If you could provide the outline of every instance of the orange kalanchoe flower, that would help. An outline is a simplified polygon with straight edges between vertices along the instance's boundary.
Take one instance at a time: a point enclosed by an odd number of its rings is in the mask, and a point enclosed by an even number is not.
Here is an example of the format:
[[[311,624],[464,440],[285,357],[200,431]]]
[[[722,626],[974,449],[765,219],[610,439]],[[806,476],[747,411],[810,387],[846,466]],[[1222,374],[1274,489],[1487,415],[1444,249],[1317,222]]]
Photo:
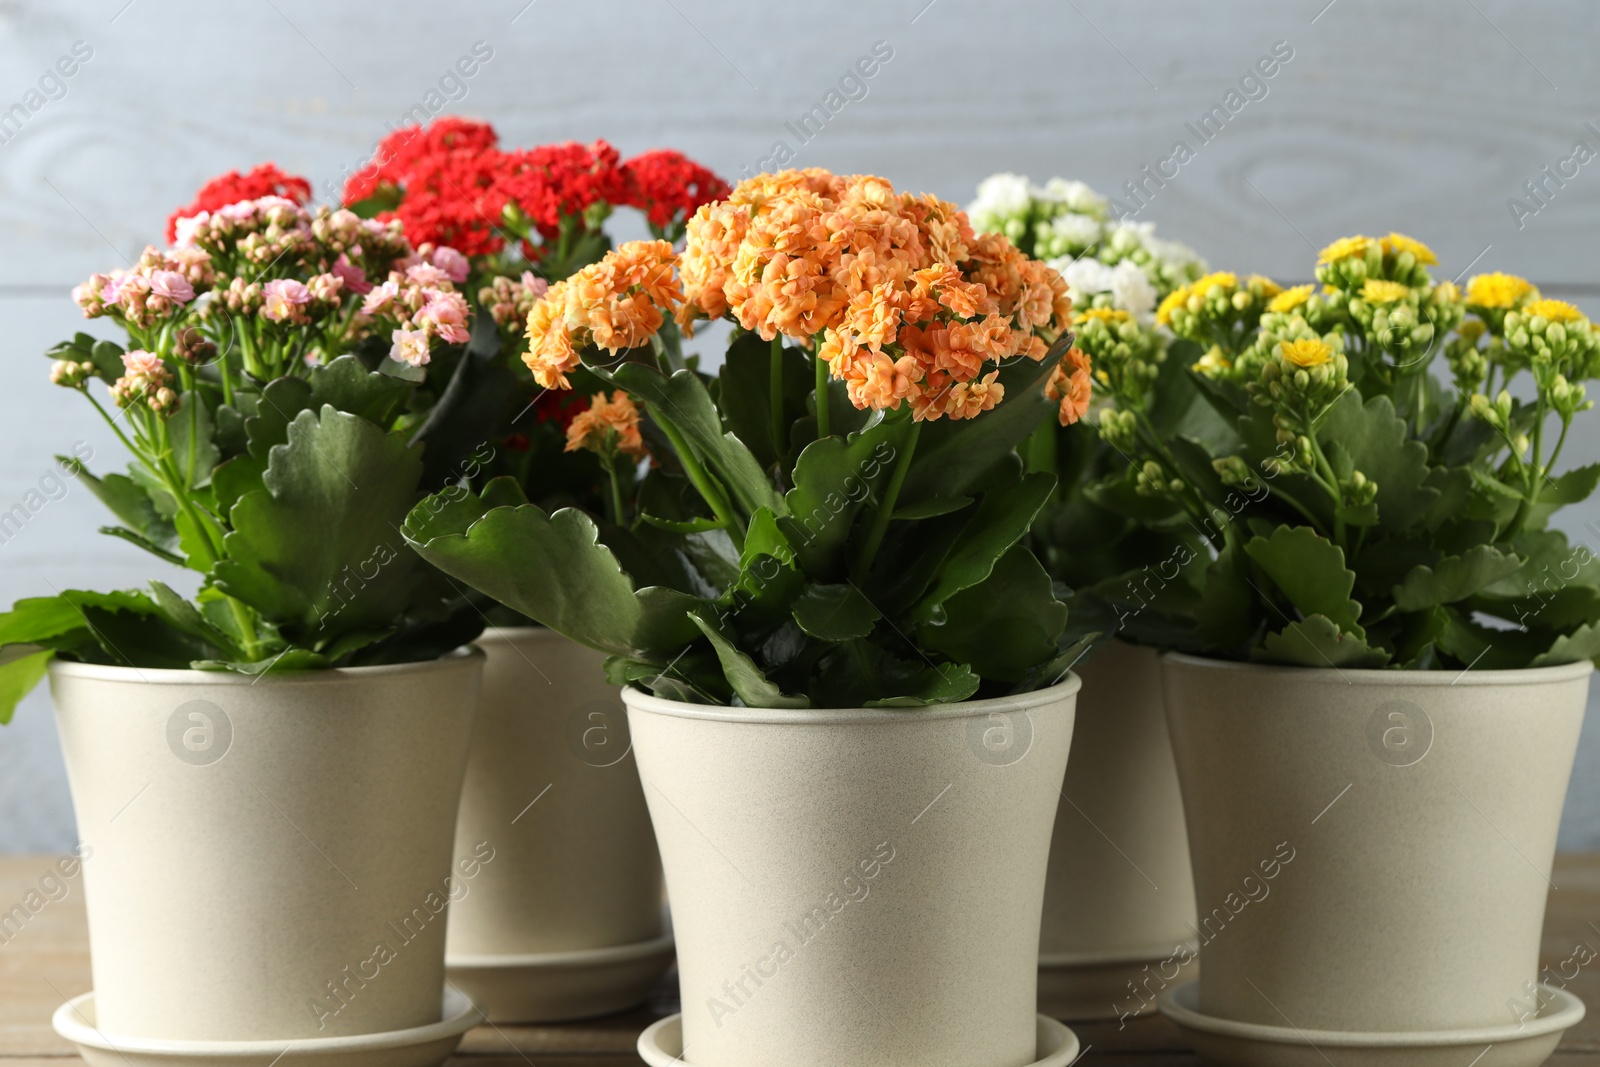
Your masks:
[[[645,343],[661,325],[660,313],[672,310],[686,334],[699,319],[728,318],[767,341],[783,336],[818,354],[858,408],[897,409],[909,401],[916,419],[970,418],[1001,401],[998,365],[1020,356],[1039,361],[1072,318],[1066,283],[1056,271],[1019,251],[1004,235],[975,235],[964,211],[934,197],[898,193],[882,178],[809,169],[759,175],[737,185],[727,200],[703,205],[687,223],[685,248],[676,260],[681,290],[671,281],[670,252],[644,254],[627,245],[550,291],[529,316],[529,362],[541,384],[563,388],[583,346],[593,343],[613,352]]]
[[[566,375],[578,367],[580,350],[591,343],[613,353],[646,344],[682,301],[682,291],[672,272],[678,260],[666,241],[639,241],[625,243],[604,258],[551,287],[529,313],[527,332],[530,349],[522,357],[541,387],[570,389]]]
[[[639,430],[640,413],[630,397],[620,390],[611,394],[610,400],[603,391],[593,397],[589,407],[574,418],[568,429],[565,450],[569,452],[586,449],[604,454],[614,451],[641,458],[647,453]]]
[[[1090,356],[1074,346],[1067,353],[1054,370],[1045,387],[1046,398],[1060,401],[1059,421],[1062,426],[1070,426],[1081,420],[1087,412],[1092,394],[1092,369]]]

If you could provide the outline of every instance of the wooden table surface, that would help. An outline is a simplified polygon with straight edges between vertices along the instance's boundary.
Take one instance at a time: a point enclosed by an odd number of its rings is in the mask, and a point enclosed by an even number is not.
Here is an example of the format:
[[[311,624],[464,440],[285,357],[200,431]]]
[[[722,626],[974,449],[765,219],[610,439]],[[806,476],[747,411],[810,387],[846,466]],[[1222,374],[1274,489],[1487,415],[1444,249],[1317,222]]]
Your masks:
[[[0,929],[0,1067],[57,1067],[80,1062],[69,1045],[51,1030],[50,1015],[61,1002],[91,987],[81,884],[74,878],[69,896],[44,906],[15,937]],[[638,1067],[634,1043],[643,1026],[675,1008],[675,981],[664,984],[652,1006],[612,1017],[568,1024],[535,1026],[485,1025],[467,1033],[452,1067]],[[1587,945],[1586,958],[1600,951],[1600,854],[1568,854],[1557,857],[1542,947],[1542,962],[1552,968],[1573,957],[1576,946]],[[1073,1023],[1087,1051],[1079,1062],[1131,1067],[1193,1067],[1199,1062],[1186,1048],[1173,1025],[1154,1016],[1133,1021],[1120,1031],[1116,1023]],[[1590,1016],[1568,1033],[1550,1064],[1600,1067],[1600,1014],[1591,1008]],[[55,860],[50,856],[0,857],[0,902],[19,901]],[[1589,1005],[1600,1005],[1600,966],[1590,963],[1567,986]]]

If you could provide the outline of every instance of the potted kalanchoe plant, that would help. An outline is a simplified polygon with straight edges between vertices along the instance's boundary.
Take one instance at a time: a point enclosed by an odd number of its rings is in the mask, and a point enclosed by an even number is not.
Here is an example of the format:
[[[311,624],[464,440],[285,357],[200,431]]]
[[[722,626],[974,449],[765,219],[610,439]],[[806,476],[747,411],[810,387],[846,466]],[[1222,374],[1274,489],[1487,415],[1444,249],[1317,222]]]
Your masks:
[[[1162,1007],[1189,1029],[1203,1054],[1239,1055],[1238,1046],[1356,1045],[1403,1057],[1428,1044],[1447,1051],[1509,1043],[1530,1063],[1542,1058],[1583,1009],[1571,996],[1536,986],[1539,938],[1558,823],[1600,635],[1600,564],[1548,523],[1554,510],[1593,491],[1600,467],[1556,470],[1573,419],[1589,406],[1581,382],[1600,373],[1600,338],[1580,310],[1506,274],[1477,275],[1462,288],[1431,277],[1433,251],[1406,235],[1342,238],[1321,251],[1314,283],[1283,289],[1263,278],[1216,272],[1172,293],[1158,309],[1159,320],[1202,352],[1184,379],[1219,417],[1176,432],[1156,429],[1156,396],[1113,376],[1100,433],[1132,460],[1120,483],[1153,525],[1193,530],[1205,543],[1131,584],[1098,590],[1115,612],[1147,619],[1165,636],[1164,683],[1194,860],[1202,945],[1200,985],[1165,990]]]
[[[605,517],[529,504],[511,480],[490,481],[478,498],[420,505],[404,528],[417,551],[457,578],[576,640],[607,653],[610,677],[625,688],[632,737],[673,902],[684,1013],[647,1030],[639,1046],[648,1062],[801,1064],[827,1062],[1014,1064],[1073,1054],[1067,1031],[1034,1015],[1038,922],[1049,833],[1071,733],[1074,641],[1049,577],[1023,542],[1055,479],[1024,472],[1013,449],[1055,405],[1043,391],[1069,342],[1070,305],[1060,276],[998,235],[976,235],[954,204],[897,192],[883,179],[811,170],[756,176],[693,215],[681,254],[664,241],[631,242],[551,288],[529,313],[527,362],[540,384],[559,390],[592,373],[615,390],[582,432],[620,468],[635,441],[650,452],[643,478],[624,487],[622,508]],[[686,365],[667,323],[727,317],[737,328],[715,379]],[[982,898],[989,920],[953,922],[948,901]]]
[[[1040,946],[1040,1011],[1065,1019],[1132,1017],[1154,1004],[1143,988],[1153,974],[1169,982],[1191,973],[1196,955],[1195,909],[1182,807],[1160,691],[1158,636],[1109,614],[1098,623],[1105,637],[1073,669],[1084,679],[1077,706],[1074,742],[1052,841]],[[1158,302],[1204,273],[1204,262],[1187,246],[1157,237],[1152,224],[1115,220],[1108,200],[1082,183],[1054,177],[1041,187],[1016,174],[996,174],[982,182],[969,212],[976,227],[1009,235],[1021,249],[1060,270],[1072,299],[1076,344],[1095,370],[1071,366],[1057,387],[1062,407],[1046,415],[1022,448],[1029,469],[1057,474],[1057,488],[1035,521],[1029,541],[1053,578],[1076,591],[1124,581],[1147,560],[1164,558],[1198,540],[1193,531],[1152,528],[1122,506],[1125,495],[1106,500],[1106,475],[1125,468],[1128,460],[1100,437],[1084,404],[1093,382],[1143,390],[1160,389],[1171,397],[1158,414],[1164,426],[1180,426],[1195,402],[1193,391],[1169,386],[1194,361],[1193,344],[1155,326]],[[1079,618],[1092,618],[1103,602],[1092,595],[1073,605]]]
[[[498,1022],[533,1022],[604,1014],[640,1003],[672,963],[672,938],[664,928],[660,862],[630,747],[620,694],[601,669],[604,655],[485,597],[462,590],[477,599],[488,626],[479,642],[487,657],[457,831],[458,860],[469,861],[479,842],[494,840],[497,858],[450,909],[447,958],[450,979]],[[577,373],[572,391],[548,391],[519,358],[528,315],[548,287],[612,249],[604,223],[618,208],[640,210],[656,237],[675,242],[696,207],[729,191],[716,176],[674,151],[650,151],[625,162],[605,141],[504,149],[489,124],[450,117],[392,132],[346,185],[344,199],[356,211],[398,221],[410,241],[451,245],[464,251],[479,312],[473,341],[451,365],[438,365],[436,398],[426,422],[448,445],[431,451],[430,468],[463,474],[459,484],[480,488],[494,477],[508,477],[547,511],[574,504],[621,524],[644,450],[631,401],[592,375]],[[621,425],[621,438],[607,446],[597,425]]]
[[[182,577],[119,593],[67,591],[19,602],[0,618],[0,643],[38,649],[2,668],[13,701],[49,670],[78,825],[96,860],[85,874],[95,989],[58,1011],[57,1027],[90,1050],[217,1049],[253,1041],[365,1047],[376,1041],[446,1054],[475,1016],[463,998],[443,996],[444,904],[453,893],[452,836],[483,656],[461,648],[482,622],[445,579],[408,549],[396,528],[425,491],[411,381],[397,374],[467,340],[464,259],[448,248],[411,247],[396,226],[303,204],[308,186],[269,167],[216,180],[172,225],[176,243],[76,287],[84,315],[116,324],[127,345],[81,333],[51,350],[53,382],[81,393],[130,454],[126,474],[75,472],[117,519],[105,532],[141,547]]]

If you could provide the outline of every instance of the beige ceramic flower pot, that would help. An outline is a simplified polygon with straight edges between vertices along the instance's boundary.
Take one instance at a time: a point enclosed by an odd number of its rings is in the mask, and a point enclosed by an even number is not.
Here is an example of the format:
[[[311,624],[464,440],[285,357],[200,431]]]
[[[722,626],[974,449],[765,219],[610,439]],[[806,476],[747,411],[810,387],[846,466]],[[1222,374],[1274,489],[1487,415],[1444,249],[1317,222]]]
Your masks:
[[[673,905],[682,997],[682,1059],[693,1067],[813,1067],[817,1064],[870,1064],[874,1067],[1021,1067],[1039,1058],[1036,988],[1039,922],[1049,841],[1071,737],[1077,678],[1022,697],[914,709],[772,710],[687,705],[626,690],[630,726]]]
[[[1077,669],[1082,678],[1071,753],[1052,840],[1046,884],[1040,946],[1039,1011],[1069,1019],[1119,1018],[1143,1013],[1163,986],[1193,978],[1196,934],[1194,897],[1182,806],[1162,699],[1158,652],[1114,640],[1085,659]]]
[[[80,836],[93,852],[84,867],[97,1029],[107,1035],[178,1042],[331,1038],[423,1027],[441,1022],[446,904],[461,882],[452,872],[452,837],[484,656],[466,649],[433,662],[250,678],[218,672],[129,669],[55,661],[50,680]]]
[[[1519,671],[1411,672],[1257,666],[1169,654],[1163,658],[1165,695],[1190,835],[1202,941],[1198,1009],[1204,1016],[1295,1031],[1448,1031],[1502,1028],[1519,1023],[1515,1006],[1534,1001],[1540,939],[1558,824],[1585,706],[1591,668],[1588,663]]]
[[[531,1022],[605,1014],[641,1003],[671,964],[671,941],[663,932],[661,866],[630,743],[620,691],[604,680],[602,655],[545,628],[490,629],[477,642],[488,656],[456,834],[457,863],[490,856],[467,892],[450,909],[447,956],[451,980],[488,1011],[494,1021]]]

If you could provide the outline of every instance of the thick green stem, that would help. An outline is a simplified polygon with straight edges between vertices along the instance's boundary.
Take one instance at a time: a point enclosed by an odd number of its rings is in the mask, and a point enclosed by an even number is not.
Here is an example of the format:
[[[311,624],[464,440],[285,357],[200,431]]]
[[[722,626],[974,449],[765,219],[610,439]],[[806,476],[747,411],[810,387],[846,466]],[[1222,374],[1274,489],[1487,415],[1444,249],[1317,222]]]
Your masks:
[[[744,541],[743,531],[732,511],[731,505],[719,486],[700,464],[691,447],[679,430],[668,421],[657,418],[656,423],[663,431],[671,443],[690,480],[717,518],[722,527],[726,530],[737,549],[742,552]]]
[[[787,435],[785,431],[783,412],[783,336],[780,332],[772,339],[769,366],[769,401],[774,450],[781,465],[787,450]]]
[[[614,456],[607,455],[603,459],[603,464],[608,474],[610,493],[608,502],[611,514],[611,519],[614,524],[620,526],[624,525],[624,511],[622,493]]]
[[[1508,538],[1520,533],[1541,488],[1541,480],[1544,476],[1544,468],[1541,463],[1543,427],[1548,411],[1541,394],[1535,417],[1529,462],[1524,465],[1525,476],[1523,490],[1523,500],[1504,534]],[[1562,437],[1564,444],[1565,430],[1564,423]],[[1556,448],[1559,454],[1560,443]]]
[[[815,381],[814,398],[816,409],[817,426],[819,439],[830,435],[830,409],[828,384],[830,371],[827,361],[819,355],[815,361]]]
[[[851,581],[857,585],[862,584],[868,575],[892,517],[903,484],[907,476],[920,434],[922,422],[913,422],[902,451],[897,461],[882,499],[875,513],[861,552],[851,570]]]

